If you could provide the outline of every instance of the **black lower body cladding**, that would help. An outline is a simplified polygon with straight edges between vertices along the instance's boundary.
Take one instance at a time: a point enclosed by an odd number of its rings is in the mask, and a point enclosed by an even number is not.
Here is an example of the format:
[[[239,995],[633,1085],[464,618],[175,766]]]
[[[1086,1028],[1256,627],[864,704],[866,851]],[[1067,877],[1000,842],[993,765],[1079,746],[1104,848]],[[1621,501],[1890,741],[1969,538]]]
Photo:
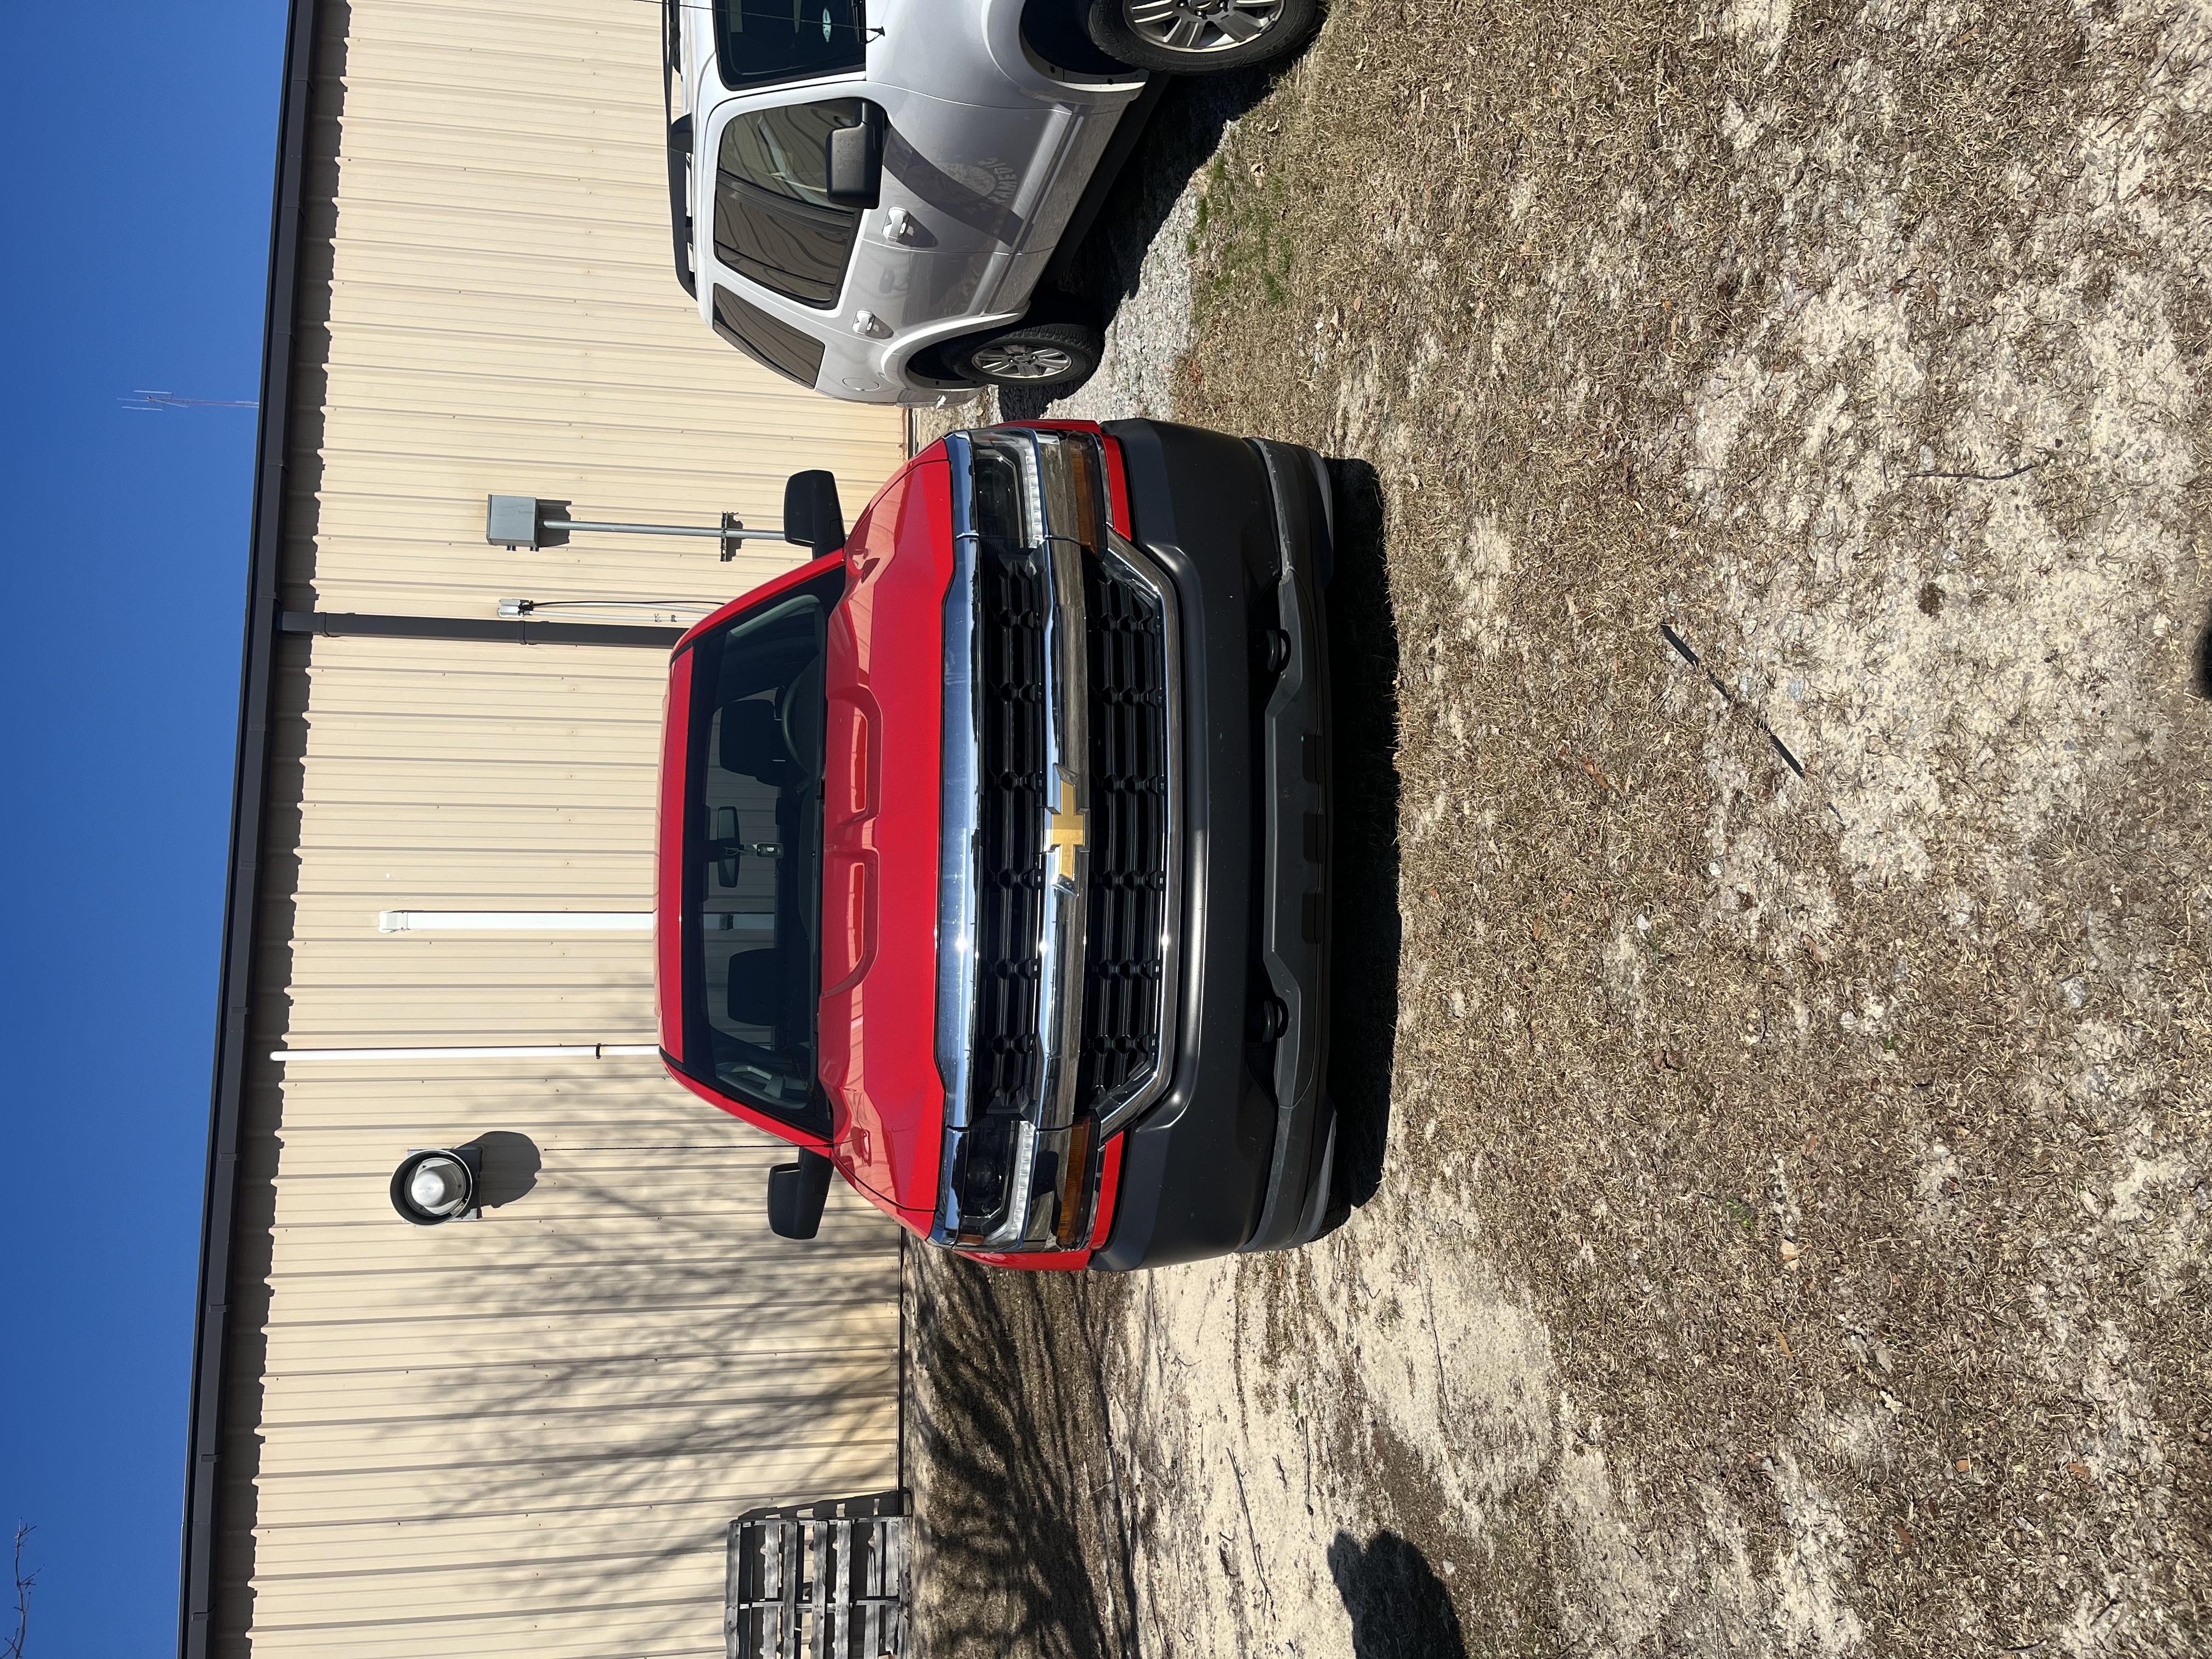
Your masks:
[[[1184,963],[1170,1088],[1125,1137],[1113,1231],[1093,1265],[1119,1270],[1304,1243],[1320,1232],[1328,1213],[1336,1124],[1327,1097],[1329,853],[1327,650],[1320,597],[1334,568],[1333,510],[1326,471],[1310,450],[1155,422],[1108,422],[1125,460],[1133,536],[1174,581],[1182,629],[1185,891],[1177,948]]]

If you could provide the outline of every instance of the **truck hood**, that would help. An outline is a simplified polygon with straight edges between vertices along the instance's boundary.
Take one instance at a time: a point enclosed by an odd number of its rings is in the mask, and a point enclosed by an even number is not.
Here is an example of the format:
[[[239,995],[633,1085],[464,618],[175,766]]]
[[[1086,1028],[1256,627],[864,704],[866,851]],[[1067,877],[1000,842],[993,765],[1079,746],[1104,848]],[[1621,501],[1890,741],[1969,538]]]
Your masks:
[[[832,1103],[832,1158],[853,1186],[908,1225],[927,1231],[936,1207],[945,1095],[935,1058],[944,600],[954,568],[949,468],[941,450],[926,453],[886,485],[863,513],[848,540],[848,586],[829,624],[818,1076]]]

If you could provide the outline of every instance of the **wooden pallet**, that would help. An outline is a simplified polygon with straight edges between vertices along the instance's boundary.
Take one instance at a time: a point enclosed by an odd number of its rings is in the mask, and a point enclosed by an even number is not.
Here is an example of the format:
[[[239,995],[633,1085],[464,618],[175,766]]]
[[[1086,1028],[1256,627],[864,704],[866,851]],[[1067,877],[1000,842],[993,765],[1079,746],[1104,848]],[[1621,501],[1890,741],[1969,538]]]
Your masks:
[[[726,1659],[902,1659],[908,1648],[910,1564],[903,1493],[891,1493],[748,1511],[731,1523],[728,1534],[726,1625]]]

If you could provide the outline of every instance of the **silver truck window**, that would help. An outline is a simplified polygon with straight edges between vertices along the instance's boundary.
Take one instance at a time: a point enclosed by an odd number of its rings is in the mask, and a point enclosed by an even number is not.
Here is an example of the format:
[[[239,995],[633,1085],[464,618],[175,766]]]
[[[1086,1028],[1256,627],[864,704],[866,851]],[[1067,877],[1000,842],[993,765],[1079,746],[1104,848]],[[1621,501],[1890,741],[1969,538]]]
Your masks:
[[[714,0],[718,64],[723,82],[732,89],[860,70],[864,67],[867,30],[865,0]]]
[[[714,239],[720,263],[771,290],[812,307],[828,308],[836,306],[860,222],[858,210],[834,205],[828,200],[825,149],[830,132],[861,121],[860,100],[843,99],[753,112],[731,119],[721,133],[717,178]]]
[[[725,288],[715,287],[714,325],[717,333],[756,362],[805,386],[813,387],[818,378],[824,350],[820,342],[739,299]]]

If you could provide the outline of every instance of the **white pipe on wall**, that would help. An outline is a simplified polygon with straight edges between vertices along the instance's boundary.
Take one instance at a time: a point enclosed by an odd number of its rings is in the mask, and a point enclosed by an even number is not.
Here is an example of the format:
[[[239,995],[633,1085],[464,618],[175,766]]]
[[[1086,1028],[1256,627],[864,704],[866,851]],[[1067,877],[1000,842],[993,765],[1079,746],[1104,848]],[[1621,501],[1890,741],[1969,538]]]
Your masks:
[[[516,912],[389,910],[378,913],[378,931],[384,933],[429,931],[626,932],[652,932],[654,920],[653,912]]]
[[[494,1059],[559,1059],[658,1056],[659,1050],[655,1044],[599,1043],[505,1046],[283,1049],[270,1051],[270,1059],[281,1064],[314,1061],[433,1060]]]

